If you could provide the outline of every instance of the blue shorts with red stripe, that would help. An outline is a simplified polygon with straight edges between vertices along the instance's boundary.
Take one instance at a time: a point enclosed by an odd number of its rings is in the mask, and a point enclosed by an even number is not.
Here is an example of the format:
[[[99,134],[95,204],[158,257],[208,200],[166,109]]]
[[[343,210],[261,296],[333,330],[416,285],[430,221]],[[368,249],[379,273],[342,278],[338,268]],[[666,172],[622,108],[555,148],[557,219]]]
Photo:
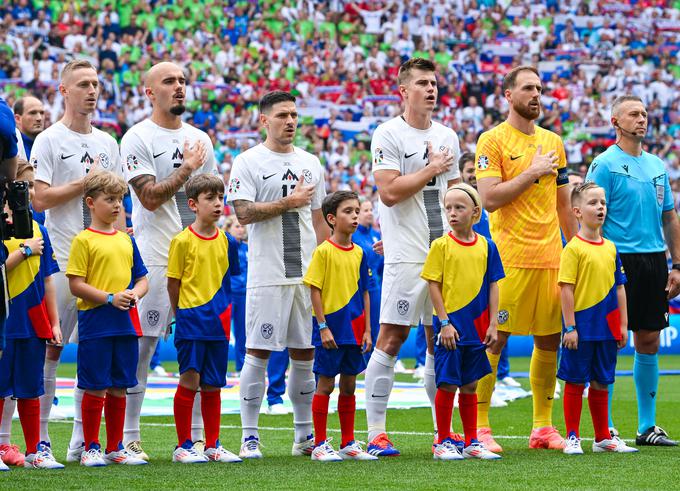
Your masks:
[[[578,340],[578,349],[574,350],[563,347],[561,348],[559,369],[557,375],[560,379],[573,384],[584,384],[591,381],[597,382],[603,385],[609,385],[614,383],[618,349],[616,340],[590,341]]]
[[[223,387],[227,385],[226,379],[226,375],[228,364],[228,351],[229,345],[227,340],[193,340],[183,339],[179,340],[175,339],[180,374],[190,370],[194,370],[200,374],[200,383],[203,385],[208,385],[216,387]]]
[[[486,346],[481,343],[477,345],[457,345],[456,349],[450,351],[438,343],[435,347],[435,380],[438,388],[441,384],[448,384],[458,386],[464,386],[480,379],[492,372],[491,367],[486,354]]]
[[[139,355],[138,337],[134,335],[112,336],[88,339],[79,341],[77,352],[77,377],[78,387],[84,390],[102,390],[110,388],[131,388],[138,384],[136,373]]]
[[[366,363],[364,357],[361,351],[361,347],[357,345],[341,345],[336,349],[327,349],[322,346],[316,346],[313,370],[316,374],[330,377],[334,377],[339,374],[348,375],[357,375],[366,369]]]
[[[44,394],[43,377],[44,364],[46,351],[46,340],[34,337],[29,338],[7,338],[5,348],[0,359],[0,398],[11,396],[24,399],[36,398]]]

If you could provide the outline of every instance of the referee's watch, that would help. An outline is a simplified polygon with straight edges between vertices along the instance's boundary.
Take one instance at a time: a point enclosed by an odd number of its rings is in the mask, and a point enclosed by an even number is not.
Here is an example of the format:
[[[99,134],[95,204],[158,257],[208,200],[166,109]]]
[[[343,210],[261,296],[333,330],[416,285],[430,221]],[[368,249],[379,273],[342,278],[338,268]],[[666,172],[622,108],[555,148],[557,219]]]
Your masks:
[[[671,269],[674,270],[680,270],[680,263],[673,263]]]

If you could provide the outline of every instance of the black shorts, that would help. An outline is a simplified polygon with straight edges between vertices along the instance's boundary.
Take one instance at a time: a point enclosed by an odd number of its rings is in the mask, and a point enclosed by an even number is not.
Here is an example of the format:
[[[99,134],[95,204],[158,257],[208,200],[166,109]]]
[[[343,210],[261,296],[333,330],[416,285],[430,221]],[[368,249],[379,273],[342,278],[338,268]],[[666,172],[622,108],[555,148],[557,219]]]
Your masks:
[[[668,267],[666,257],[664,252],[648,253],[619,254],[627,279],[625,286],[627,300],[628,326],[629,330],[634,331],[642,330],[659,331],[669,326],[669,309],[666,288],[668,276]]]

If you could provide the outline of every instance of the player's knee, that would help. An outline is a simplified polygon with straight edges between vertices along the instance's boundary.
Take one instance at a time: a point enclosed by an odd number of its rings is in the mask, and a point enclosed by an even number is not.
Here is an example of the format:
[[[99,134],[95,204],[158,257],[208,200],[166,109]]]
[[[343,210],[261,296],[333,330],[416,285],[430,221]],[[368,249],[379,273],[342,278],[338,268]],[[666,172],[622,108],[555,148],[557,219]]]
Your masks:
[[[464,385],[460,387],[460,392],[466,394],[472,394],[476,392],[477,385],[477,381],[475,381],[468,384]]]
[[[121,398],[126,396],[126,389],[124,388],[120,388],[112,387],[106,390],[106,392],[112,396],[117,398]]]
[[[341,395],[345,396],[349,396],[354,395],[356,386],[356,377],[349,375],[341,375],[339,385],[339,391]]]
[[[47,345],[46,350],[46,359],[48,359],[52,361],[59,361],[61,353],[63,349],[63,346]]]
[[[534,336],[534,346],[539,349],[545,351],[557,351],[559,347],[560,343],[560,333],[556,333],[556,334],[544,336]]]
[[[606,384],[602,384],[594,380],[590,382],[590,385],[592,389],[604,391],[604,390],[608,390],[608,385]]]
[[[458,386],[452,384],[444,383],[440,383],[437,388],[444,391],[449,392],[455,393],[458,389]]]
[[[329,377],[320,375],[316,387],[316,393],[320,395],[329,396],[331,395],[334,389],[335,381],[334,377]]]
[[[216,392],[221,390],[221,388],[219,387],[207,384],[200,384],[200,390],[203,392]]]

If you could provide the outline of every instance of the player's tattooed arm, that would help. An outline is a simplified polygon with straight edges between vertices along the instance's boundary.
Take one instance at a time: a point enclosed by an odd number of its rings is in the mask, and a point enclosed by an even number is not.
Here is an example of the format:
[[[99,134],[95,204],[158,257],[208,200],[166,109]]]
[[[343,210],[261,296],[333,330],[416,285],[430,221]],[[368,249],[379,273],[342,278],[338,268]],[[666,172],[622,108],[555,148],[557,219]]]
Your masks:
[[[279,216],[290,209],[284,198],[279,200],[268,202],[255,202],[244,200],[235,200],[233,203],[238,220],[241,224],[245,225],[266,220]]]
[[[130,184],[143,206],[150,211],[155,211],[164,203],[173,197],[177,192],[186,182],[191,175],[192,169],[187,166],[180,166],[172,173],[167,177],[159,182],[157,182],[155,177],[147,174],[138,176],[129,181]]]

